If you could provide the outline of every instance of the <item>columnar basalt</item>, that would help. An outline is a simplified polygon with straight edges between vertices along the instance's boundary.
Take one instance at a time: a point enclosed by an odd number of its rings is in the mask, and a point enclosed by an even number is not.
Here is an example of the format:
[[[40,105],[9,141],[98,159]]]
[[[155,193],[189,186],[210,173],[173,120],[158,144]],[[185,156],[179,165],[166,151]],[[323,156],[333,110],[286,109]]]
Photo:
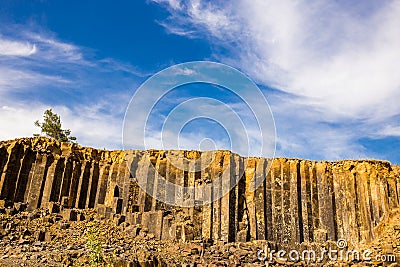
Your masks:
[[[108,151],[82,147],[45,138],[25,138],[0,143],[0,199],[7,203],[25,202],[30,209],[50,208],[54,211],[61,210],[66,217],[71,216],[71,208],[93,208],[106,217],[119,223],[125,221],[131,224],[140,224],[157,238],[168,240],[181,240],[204,239],[215,242],[220,241],[227,242],[257,240],[268,240],[281,246],[294,247],[304,242],[322,242],[344,238],[355,246],[362,241],[369,241],[376,237],[379,223],[389,216],[390,212],[398,207],[400,199],[400,168],[384,161],[364,160],[349,160],[326,162],[279,158],[273,160],[261,158],[244,158],[228,151],[205,152],[193,151]],[[202,193],[212,197],[226,186],[234,187],[221,198],[209,203],[196,203],[195,207],[181,208],[163,203],[147,194],[138,184],[138,177],[146,177],[146,192],[165,195],[171,201],[194,201],[194,196],[184,197],[185,192],[176,192],[166,184],[164,180],[187,187],[197,187],[211,182],[224,174],[221,184]],[[195,164],[203,164],[213,154],[213,158],[206,168],[193,172],[181,170],[172,164],[167,158],[194,160],[201,157],[201,162]]]

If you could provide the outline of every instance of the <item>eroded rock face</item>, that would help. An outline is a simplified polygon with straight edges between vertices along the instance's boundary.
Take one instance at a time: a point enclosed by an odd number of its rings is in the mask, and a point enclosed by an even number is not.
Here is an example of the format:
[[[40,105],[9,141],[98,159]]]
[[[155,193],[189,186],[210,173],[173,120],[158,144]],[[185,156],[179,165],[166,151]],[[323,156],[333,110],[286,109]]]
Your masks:
[[[0,198],[4,207],[13,203],[26,203],[28,209],[44,208],[54,212],[60,212],[64,219],[74,221],[74,208],[82,209],[93,208],[107,218],[113,219],[117,225],[125,221],[132,225],[140,225],[157,239],[168,240],[189,240],[198,239],[227,242],[257,240],[268,240],[281,246],[293,248],[304,242],[314,242],[323,243],[328,240],[346,239],[351,245],[356,246],[362,241],[370,241],[376,237],[379,223],[398,207],[400,199],[400,168],[383,161],[352,161],[320,162],[304,160],[279,158],[274,160],[259,158],[243,158],[228,151],[217,151],[208,168],[195,172],[180,171],[168,161],[168,157],[179,159],[198,159],[201,153],[212,153],[193,151],[107,151],[81,147],[44,138],[28,138],[0,143]],[[211,203],[190,208],[180,208],[162,203],[146,194],[136,183],[138,175],[146,177],[149,191],[164,193],[163,184],[156,176],[160,175],[172,183],[194,187],[209,183],[228,168],[228,174],[224,181],[238,182],[228,194]],[[149,156],[155,170],[146,165],[144,158]],[[180,197],[176,192],[165,197],[174,198]],[[225,186],[223,182],[215,190],[219,190]],[[260,179],[261,186],[254,188]]]

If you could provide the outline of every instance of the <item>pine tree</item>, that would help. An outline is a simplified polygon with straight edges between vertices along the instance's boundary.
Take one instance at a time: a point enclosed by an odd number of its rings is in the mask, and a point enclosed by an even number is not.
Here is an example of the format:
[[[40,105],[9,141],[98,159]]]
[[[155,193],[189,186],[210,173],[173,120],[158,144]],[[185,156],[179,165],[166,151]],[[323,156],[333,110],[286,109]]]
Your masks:
[[[44,112],[44,117],[43,115],[44,120],[41,124],[38,120],[34,122],[35,126],[36,126],[41,128],[41,132],[45,134],[48,137],[53,138],[61,142],[77,143],[75,142],[77,137],[70,136],[71,132],[70,129],[63,130],[62,127],[60,116],[52,111],[52,109],[49,109]],[[34,135],[37,136],[39,135]]]

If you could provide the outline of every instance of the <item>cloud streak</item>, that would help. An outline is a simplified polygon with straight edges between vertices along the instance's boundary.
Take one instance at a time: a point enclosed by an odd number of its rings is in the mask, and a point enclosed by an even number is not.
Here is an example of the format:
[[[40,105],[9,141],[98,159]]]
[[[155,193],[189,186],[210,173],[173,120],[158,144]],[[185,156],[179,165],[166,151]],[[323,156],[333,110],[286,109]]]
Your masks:
[[[307,1],[236,1],[235,4],[222,4],[217,6],[209,2],[196,0],[183,3],[170,3],[171,19],[179,22],[174,25],[190,25],[191,29],[205,30],[210,39],[228,41],[235,44],[235,59],[220,58],[239,67],[249,73],[260,82],[287,92],[309,98],[306,104],[313,105],[335,115],[353,117],[390,116],[398,112],[393,102],[383,115],[380,108],[383,103],[387,104],[393,96],[399,96],[400,79],[395,71],[400,59],[400,19],[397,15],[400,10],[400,4],[396,1],[387,2],[383,7],[370,14],[356,17],[355,10],[347,10],[348,6],[339,5],[328,1],[321,1],[311,4]],[[167,1],[156,1],[163,4]]]
[[[36,53],[37,51],[36,45],[28,42],[20,42],[3,38],[0,35],[0,56],[29,56]]]
[[[393,118],[400,114],[397,102],[400,96],[400,76],[396,74],[400,60],[400,16],[400,1],[381,1],[379,7],[371,1],[364,1],[362,5],[349,1],[314,1],[268,0],[216,2],[195,0],[189,1],[169,1],[155,0],[169,10],[170,16],[164,23],[169,32],[184,35],[187,31],[189,37],[206,37],[215,45],[224,47],[230,51],[229,56],[215,55],[220,61],[238,67],[262,85],[278,89],[278,91],[265,90],[275,115],[280,145],[279,155],[298,155],[308,157],[333,159],[368,155],[368,151],[357,142],[359,138],[375,136],[379,131],[381,138],[397,133],[397,125]],[[378,125],[391,124],[396,126],[382,131],[378,130]]]
[[[59,40],[50,32],[46,32],[42,29],[32,29],[18,25],[9,25],[13,31],[6,33],[0,31],[0,112],[1,124],[0,139],[3,140],[29,136],[39,131],[33,125],[34,121],[41,118],[45,109],[52,108],[56,113],[60,114],[63,122],[63,127],[71,129],[73,135],[77,136],[79,144],[101,148],[118,149],[122,148],[122,124],[123,116],[135,79],[141,75],[140,71],[127,63],[122,63],[111,58],[101,59],[96,59],[90,49]],[[106,90],[107,84],[112,84],[114,90]],[[121,83],[120,75],[124,77],[125,82]],[[80,99],[74,99],[78,95]]]

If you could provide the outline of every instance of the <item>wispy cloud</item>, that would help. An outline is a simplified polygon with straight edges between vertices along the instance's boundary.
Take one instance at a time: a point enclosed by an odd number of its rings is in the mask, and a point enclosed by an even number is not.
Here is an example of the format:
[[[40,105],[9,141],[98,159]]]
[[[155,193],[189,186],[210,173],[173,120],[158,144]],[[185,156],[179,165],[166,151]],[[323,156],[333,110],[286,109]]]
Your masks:
[[[8,67],[0,66],[0,95],[8,93],[14,93],[33,88],[34,87],[42,85],[67,84],[71,81],[57,75],[48,75],[35,72],[30,70],[24,69],[12,68]]]
[[[37,52],[36,44],[32,44],[28,42],[20,42],[3,38],[0,35],[0,56],[29,56]]]
[[[172,15],[163,23],[171,33],[189,31],[191,36],[206,37],[215,45],[227,48],[230,52],[228,57],[216,54],[215,57],[223,62],[236,66],[248,74],[260,84],[279,89],[283,94],[266,90],[275,115],[280,143],[280,154],[291,155],[307,154],[317,158],[341,158],[366,153],[365,148],[357,143],[358,138],[371,136],[378,131],[377,125],[384,123],[399,124],[391,119],[400,113],[397,102],[400,96],[400,76],[396,74],[400,60],[400,1],[381,1],[379,6],[370,1],[364,1],[363,5],[347,1],[317,1],[312,3],[308,1],[268,0],[216,2],[195,0],[189,1],[167,1],[157,0],[156,2],[166,7]],[[382,136],[398,133],[395,127],[381,132]],[[304,153],[304,151],[313,151],[318,153]]]
[[[84,47],[57,39],[52,32],[47,31],[41,28],[34,27],[30,28],[23,25],[8,25],[12,29],[3,34],[0,29],[0,67],[3,75],[0,76],[0,84],[11,84],[7,80],[14,82],[20,77],[30,81],[36,80],[31,85],[35,85],[42,80],[45,84],[47,80],[59,81],[63,87],[64,83],[70,81],[76,83],[78,78],[85,82],[81,75],[89,72],[118,73],[125,73],[134,77],[145,77],[151,74],[143,72],[140,68],[112,58],[97,58],[93,49]],[[16,82],[13,89],[18,89],[20,84],[22,88],[28,81]],[[18,75],[7,75],[12,73]],[[57,86],[56,82],[53,86]]]
[[[151,0],[154,2],[162,5],[166,5],[173,15],[168,18],[166,22],[161,21],[160,24],[166,27],[166,28],[170,33],[190,37],[198,36],[198,28],[209,31],[215,38],[223,39],[227,40],[227,37],[233,38],[235,33],[239,28],[231,20],[230,15],[234,15],[226,9],[224,9],[205,1],[195,0],[190,1],[170,0]]]
[[[393,96],[398,96],[399,92],[400,79],[395,71],[400,58],[400,27],[400,19],[397,15],[400,10],[400,4],[396,1],[386,2],[383,7],[370,14],[361,16],[344,3],[336,4],[329,1],[319,1],[311,5],[308,1],[235,1],[235,3],[217,5],[207,1],[197,1],[180,2],[180,8],[170,8],[174,20],[173,28],[177,25],[186,25],[205,31],[209,37],[236,43],[233,59],[220,58],[234,64],[249,73],[260,82],[294,94],[305,96],[315,101],[308,103],[339,115],[369,117],[374,114],[383,115],[379,107],[370,106],[386,104],[385,116],[390,116],[398,111],[393,102],[388,110],[387,103]],[[157,1],[163,3],[170,1]]]
[[[70,68],[75,65],[87,64],[82,56],[81,49],[77,46],[59,41],[45,33],[40,34],[32,32],[23,27],[13,26],[20,31],[8,38],[0,32],[0,93],[4,94],[8,93],[12,93],[28,89],[32,90],[41,86],[47,86],[51,84],[56,87],[63,86],[71,81],[63,72],[55,72],[62,69]]]
[[[382,129],[382,130],[378,132],[379,135],[384,136],[389,136],[400,137],[400,126],[398,125],[395,126],[391,125],[387,125],[387,126]]]
[[[89,63],[83,58],[82,52],[83,48],[72,44],[60,41],[50,36],[42,35],[37,33],[29,32],[24,33],[24,37],[31,40],[36,43],[39,48],[39,52],[37,53],[37,57],[45,60],[60,61],[78,64],[85,64]]]
[[[57,39],[54,34],[43,29],[31,28],[20,25],[10,25],[11,30],[4,32],[0,32],[0,114],[2,129],[0,133],[0,139],[10,139],[18,137],[31,136],[39,131],[33,125],[34,121],[41,118],[45,109],[51,108],[61,116],[64,128],[70,128],[81,144],[103,148],[116,149],[122,147],[122,124],[124,111],[132,93],[132,87],[136,85],[134,80],[144,76],[138,69],[130,65],[111,58],[97,59],[91,49]],[[113,84],[112,90],[108,89],[109,84]],[[124,76],[124,83],[118,78]],[[77,94],[80,98],[76,99]]]

